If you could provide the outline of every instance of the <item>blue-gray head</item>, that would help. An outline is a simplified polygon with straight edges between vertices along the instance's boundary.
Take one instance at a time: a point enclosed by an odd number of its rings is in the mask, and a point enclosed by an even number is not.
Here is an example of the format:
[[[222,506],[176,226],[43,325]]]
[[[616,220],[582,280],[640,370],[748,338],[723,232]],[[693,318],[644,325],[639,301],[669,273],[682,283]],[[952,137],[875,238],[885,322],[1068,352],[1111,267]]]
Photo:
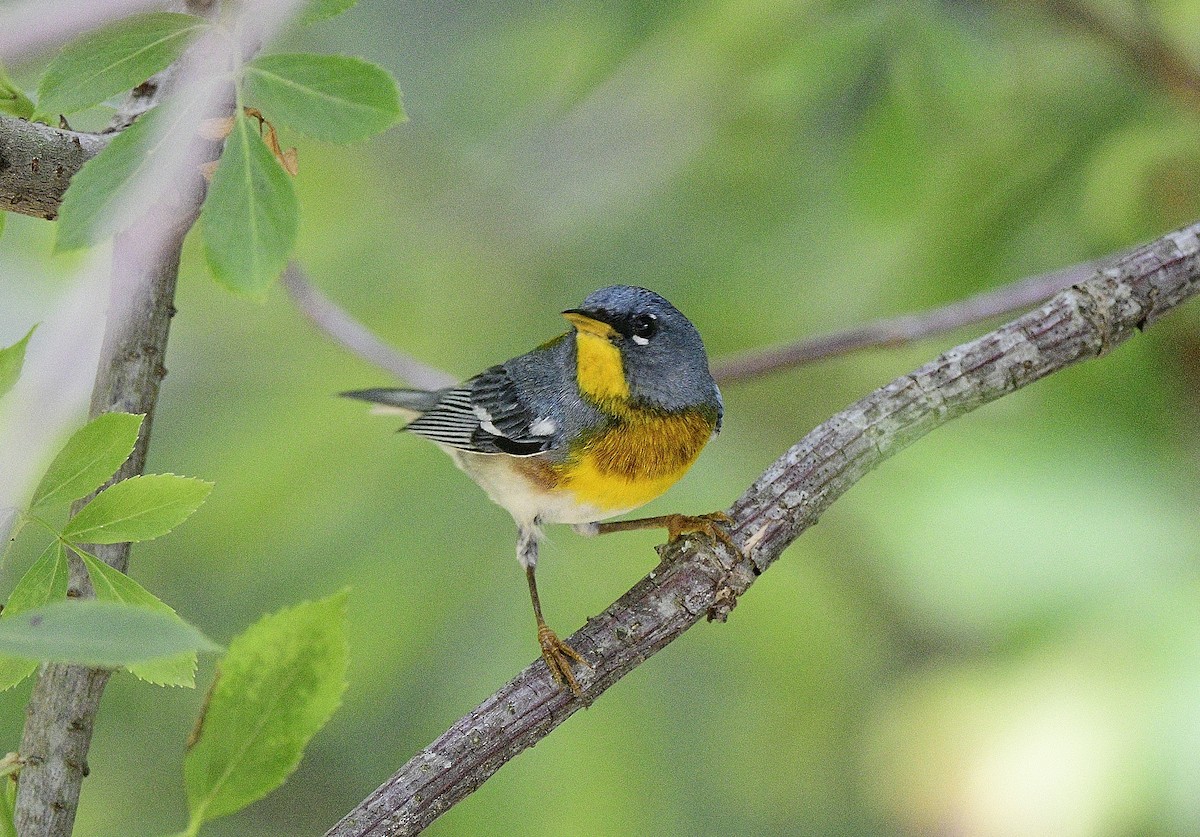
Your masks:
[[[643,406],[670,411],[690,407],[706,407],[716,411],[718,420],[722,410],[721,396],[709,372],[706,352],[698,331],[688,319],[662,296],[641,287],[615,285],[595,291],[586,298],[580,307],[564,312],[580,334],[603,339],[618,351],[630,400]]]

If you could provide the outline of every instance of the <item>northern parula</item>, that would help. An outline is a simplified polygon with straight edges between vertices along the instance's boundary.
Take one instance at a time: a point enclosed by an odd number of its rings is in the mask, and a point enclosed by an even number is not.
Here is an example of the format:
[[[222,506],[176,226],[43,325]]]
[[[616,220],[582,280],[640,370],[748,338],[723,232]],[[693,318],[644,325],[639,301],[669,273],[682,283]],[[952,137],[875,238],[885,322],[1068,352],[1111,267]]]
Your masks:
[[[496,503],[511,513],[518,527],[517,556],[526,572],[543,657],[556,680],[580,694],[570,660],[590,666],[584,657],[556,636],[543,618],[534,577],[542,523],[567,523],[586,534],[665,525],[673,539],[683,532],[702,531],[729,542],[728,535],[714,524],[729,519],[719,513],[694,517],[675,515],[605,524],[597,522],[632,510],[659,496],[689,469],[707,442],[721,430],[724,403],[710,372],[701,336],[691,322],[662,296],[642,288],[617,284],[591,293],[580,307],[562,312],[574,328],[528,353],[491,368],[457,386],[436,391],[376,387],[342,394],[380,404],[414,419],[403,429],[437,443]]]

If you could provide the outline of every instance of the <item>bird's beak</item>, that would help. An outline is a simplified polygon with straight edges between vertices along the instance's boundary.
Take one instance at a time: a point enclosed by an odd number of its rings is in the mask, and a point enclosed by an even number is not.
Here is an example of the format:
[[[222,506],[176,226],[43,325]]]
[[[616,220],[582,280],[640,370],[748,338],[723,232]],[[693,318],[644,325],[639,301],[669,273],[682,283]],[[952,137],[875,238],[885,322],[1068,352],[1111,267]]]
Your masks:
[[[595,318],[579,309],[570,309],[562,312],[564,317],[569,320],[578,331],[608,339],[618,334],[611,325]]]

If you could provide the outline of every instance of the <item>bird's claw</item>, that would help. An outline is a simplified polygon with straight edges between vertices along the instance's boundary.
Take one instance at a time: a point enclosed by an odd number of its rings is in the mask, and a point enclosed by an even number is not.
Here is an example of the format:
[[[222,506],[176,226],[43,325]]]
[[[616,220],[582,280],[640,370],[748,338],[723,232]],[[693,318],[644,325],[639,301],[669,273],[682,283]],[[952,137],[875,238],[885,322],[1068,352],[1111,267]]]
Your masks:
[[[685,534],[700,533],[714,540],[718,540],[725,544],[739,557],[742,553],[738,546],[733,540],[726,528],[718,524],[732,524],[732,518],[724,512],[718,511],[696,516],[677,514],[667,515],[665,522],[668,533],[669,541],[674,542]]]
[[[544,622],[538,629],[538,639],[543,658],[556,682],[569,688],[576,697],[583,697],[582,691],[571,670],[572,659],[592,670],[593,667],[582,655],[569,645],[561,640],[557,636]]]

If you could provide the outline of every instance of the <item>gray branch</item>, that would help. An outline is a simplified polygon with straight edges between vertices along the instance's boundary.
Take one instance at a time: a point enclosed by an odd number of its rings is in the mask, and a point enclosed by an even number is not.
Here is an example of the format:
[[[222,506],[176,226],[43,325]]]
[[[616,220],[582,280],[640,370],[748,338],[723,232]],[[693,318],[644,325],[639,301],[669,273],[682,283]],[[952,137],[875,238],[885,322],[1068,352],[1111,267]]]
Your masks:
[[[723,621],[755,579],[842,494],[874,467],[939,425],[1077,362],[1102,355],[1200,291],[1200,227],[1198,223],[1148,244],[1019,318],[983,336],[948,351],[931,362],[877,390],[817,427],[775,462],[731,507],[731,533],[746,557],[733,556],[726,548],[693,537],[660,549],[661,563],[622,597],[567,641],[595,664],[595,670],[577,672],[589,702],[704,617]],[[427,746],[328,832],[326,837],[393,837],[416,834],[482,784],[509,760],[540,740],[586,703],[559,687],[539,659]]]
[[[1082,263],[1034,276],[927,311],[880,319],[865,325],[797,341],[783,346],[751,350],[715,361],[712,370],[713,377],[722,385],[740,383],[763,375],[870,348],[891,348],[1027,309],[1044,301],[1064,288],[1087,279],[1098,269],[1117,260],[1111,257],[1107,260]]]
[[[0,210],[24,214],[54,220],[70,179],[77,170],[107,144],[109,137],[60,129],[0,114]]]

